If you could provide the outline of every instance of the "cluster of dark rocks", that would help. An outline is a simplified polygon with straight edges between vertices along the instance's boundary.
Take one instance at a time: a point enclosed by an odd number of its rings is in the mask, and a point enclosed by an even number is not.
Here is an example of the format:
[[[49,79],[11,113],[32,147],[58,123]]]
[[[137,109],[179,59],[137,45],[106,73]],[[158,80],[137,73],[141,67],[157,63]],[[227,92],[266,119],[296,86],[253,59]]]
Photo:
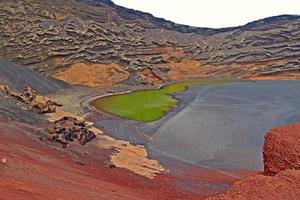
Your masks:
[[[66,147],[69,143],[76,142],[79,144],[84,145],[89,142],[95,138],[96,138],[96,134],[88,129],[91,127],[85,123],[87,122],[76,119],[75,117],[66,116],[48,125],[44,132],[43,138],[45,138],[51,141],[60,143],[63,147]]]

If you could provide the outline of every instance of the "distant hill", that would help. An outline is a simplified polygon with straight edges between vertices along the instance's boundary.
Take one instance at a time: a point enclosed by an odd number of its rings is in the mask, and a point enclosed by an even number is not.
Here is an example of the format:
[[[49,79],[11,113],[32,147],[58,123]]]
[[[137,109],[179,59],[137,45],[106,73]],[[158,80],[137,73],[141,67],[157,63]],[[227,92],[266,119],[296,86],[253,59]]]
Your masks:
[[[0,13],[2,20],[0,24],[0,42],[1,50],[0,55],[14,62],[26,65],[44,74],[51,75],[64,80],[71,74],[74,78],[66,81],[93,86],[98,86],[94,80],[77,79],[76,73],[86,77],[90,73],[105,81],[109,75],[117,78],[113,81],[106,81],[108,86],[119,82],[130,84],[156,84],[178,79],[198,77],[241,78],[281,77],[281,74],[291,73],[294,77],[298,77],[299,70],[300,34],[300,16],[286,15],[272,17],[249,23],[243,26],[219,29],[200,28],[181,25],[156,17],[150,14],[118,6],[108,0],[67,0],[63,1],[53,0],[28,0],[20,1],[2,0],[0,4]],[[128,77],[128,81],[124,81],[124,77]],[[109,64],[115,64],[112,69]]]

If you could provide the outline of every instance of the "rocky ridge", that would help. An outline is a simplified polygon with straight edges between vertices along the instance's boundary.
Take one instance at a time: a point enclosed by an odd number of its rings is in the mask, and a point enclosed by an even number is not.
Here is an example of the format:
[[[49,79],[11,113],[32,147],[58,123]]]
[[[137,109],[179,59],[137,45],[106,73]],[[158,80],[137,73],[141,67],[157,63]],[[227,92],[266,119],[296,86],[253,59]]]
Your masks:
[[[78,70],[79,75],[88,69],[100,77],[115,76],[120,78],[113,81],[107,81],[107,86],[128,80],[131,83],[155,84],[172,80],[195,77],[246,78],[250,77],[265,76],[286,72],[299,73],[300,33],[300,16],[277,16],[250,23],[245,26],[221,29],[198,28],[181,25],[162,19],[156,18],[149,14],[117,6],[110,1],[103,0],[93,1],[89,0],[43,1],[31,0],[19,1],[3,0],[0,4],[1,27],[0,44],[2,48],[0,55],[20,64],[27,65],[40,72],[49,75],[53,75],[61,79],[65,80],[63,73],[68,74],[70,69],[77,64],[85,64],[84,70]],[[92,86],[104,86],[93,81],[83,80],[78,84]],[[114,63],[119,70],[111,71],[106,65]],[[104,69],[93,71],[96,66]],[[131,74],[124,80],[127,73]]]

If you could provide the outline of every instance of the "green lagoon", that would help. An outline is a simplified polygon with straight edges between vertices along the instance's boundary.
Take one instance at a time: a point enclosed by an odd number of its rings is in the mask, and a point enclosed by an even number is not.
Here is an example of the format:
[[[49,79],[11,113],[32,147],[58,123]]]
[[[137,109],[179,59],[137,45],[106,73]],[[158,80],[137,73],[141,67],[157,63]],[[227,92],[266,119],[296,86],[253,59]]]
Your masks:
[[[159,89],[155,89],[138,91],[118,95],[114,95],[100,98],[91,103],[92,105],[101,110],[108,113],[119,116],[123,118],[133,120],[147,122],[152,122],[157,120],[164,116],[169,109],[178,104],[178,100],[174,99],[172,96],[172,94],[184,92],[188,86],[199,85],[212,85],[223,84],[227,82],[221,81],[190,81],[188,82],[179,82],[167,85]]]

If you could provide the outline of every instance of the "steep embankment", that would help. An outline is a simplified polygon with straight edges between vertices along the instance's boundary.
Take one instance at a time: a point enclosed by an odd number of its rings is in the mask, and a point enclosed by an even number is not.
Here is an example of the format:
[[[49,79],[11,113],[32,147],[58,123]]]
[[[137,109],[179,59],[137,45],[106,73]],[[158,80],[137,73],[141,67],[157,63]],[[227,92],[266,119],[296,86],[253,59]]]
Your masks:
[[[155,84],[173,80],[195,77],[209,77],[238,78],[257,77],[261,79],[269,79],[275,76],[279,79],[287,79],[286,73],[294,74],[293,78],[299,78],[300,26],[300,16],[277,16],[250,23],[244,26],[224,29],[216,29],[198,28],[180,25],[154,17],[150,14],[128,9],[115,5],[111,1],[101,0],[96,1],[88,0],[45,1],[31,0],[19,1],[3,0],[0,4],[0,14],[1,18],[0,27],[2,31],[0,39],[1,55],[18,63],[27,65],[45,74],[52,75],[72,83],[100,87],[119,83],[128,79],[127,83],[134,84]],[[93,73],[91,79],[83,78]],[[79,73],[82,77],[77,79]]]
[[[272,200],[274,199],[279,200],[299,200],[300,194],[299,185],[300,187],[300,123],[273,129],[266,135],[263,153],[264,157],[264,171],[265,175],[255,175],[238,182],[226,193],[218,197],[210,198],[208,200],[245,200],[249,199]]]

